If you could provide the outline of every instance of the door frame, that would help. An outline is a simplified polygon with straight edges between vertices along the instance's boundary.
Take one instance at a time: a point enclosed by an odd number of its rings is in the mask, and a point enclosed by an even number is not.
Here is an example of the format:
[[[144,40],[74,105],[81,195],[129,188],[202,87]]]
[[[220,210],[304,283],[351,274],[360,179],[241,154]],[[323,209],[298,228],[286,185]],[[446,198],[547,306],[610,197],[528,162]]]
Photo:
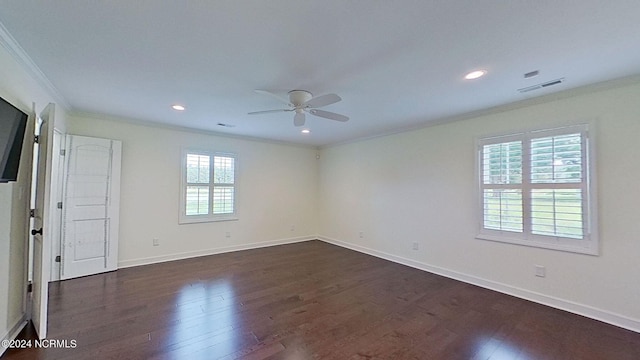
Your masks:
[[[60,280],[61,263],[55,261],[56,257],[61,255],[62,221],[62,209],[57,205],[63,202],[64,172],[64,164],[65,134],[54,127],[53,135],[50,141],[52,141],[52,146],[51,187],[51,200],[49,204],[49,210],[50,214],[48,227],[51,229],[51,235],[50,242],[51,246],[50,255],[50,280],[51,282]]]

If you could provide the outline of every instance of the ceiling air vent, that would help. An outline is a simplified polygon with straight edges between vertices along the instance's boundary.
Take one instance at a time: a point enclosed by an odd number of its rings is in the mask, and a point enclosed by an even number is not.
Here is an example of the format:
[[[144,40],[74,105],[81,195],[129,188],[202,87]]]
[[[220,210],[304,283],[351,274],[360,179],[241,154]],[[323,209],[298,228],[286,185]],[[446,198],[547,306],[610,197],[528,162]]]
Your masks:
[[[560,78],[558,79],[557,79],[546,82],[531,86],[519,89],[517,90],[521,93],[524,93],[544,88],[560,84],[564,82],[565,80],[564,78]]]

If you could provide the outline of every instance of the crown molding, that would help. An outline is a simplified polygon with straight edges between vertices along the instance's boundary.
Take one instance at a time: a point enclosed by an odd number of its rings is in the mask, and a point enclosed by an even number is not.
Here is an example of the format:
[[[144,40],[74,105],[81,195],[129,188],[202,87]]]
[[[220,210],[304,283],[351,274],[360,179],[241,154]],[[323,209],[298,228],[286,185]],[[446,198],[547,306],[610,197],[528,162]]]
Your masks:
[[[67,110],[72,109],[68,102],[60,92],[46,76],[13,37],[0,21],[0,45],[5,48],[18,64],[23,67],[32,78],[52,97],[55,102]]]
[[[379,133],[327,144],[319,146],[321,150],[350,144],[398,134],[410,132],[458,121],[462,121],[505,112],[574,97],[629,86],[640,84],[640,74],[635,74],[627,76],[585,85],[537,96],[531,97],[516,101],[455,115],[447,116],[403,127],[390,129]]]
[[[253,136],[226,133],[213,130],[202,129],[166,123],[159,122],[103,113],[80,111],[74,110],[68,113],[69,119],[79,120],[86,119],[124,123],[137,126],[141,126],[159,129],[192,133],[200,135],[205,135],[222,137],[227,138],[285,146],[319,150],[318,146],[306,144]]]

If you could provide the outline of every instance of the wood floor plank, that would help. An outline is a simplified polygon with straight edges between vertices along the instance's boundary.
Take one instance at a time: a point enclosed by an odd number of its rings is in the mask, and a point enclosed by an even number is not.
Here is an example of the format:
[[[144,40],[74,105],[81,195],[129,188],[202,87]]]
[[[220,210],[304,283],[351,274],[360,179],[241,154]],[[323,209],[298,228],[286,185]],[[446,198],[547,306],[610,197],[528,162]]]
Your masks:
[[[77,348],[9,349],[2,359],[364,359],[471,359],[475,360],[574,359],[640,359],[640,334],[562,311],[397,264],[318,241],[251,250],[123,269],[109,273],[52,283],[49,290],[49,339],[76,340]],[[35,331],[30,325],[20,334],[20,338],[35,339]]]

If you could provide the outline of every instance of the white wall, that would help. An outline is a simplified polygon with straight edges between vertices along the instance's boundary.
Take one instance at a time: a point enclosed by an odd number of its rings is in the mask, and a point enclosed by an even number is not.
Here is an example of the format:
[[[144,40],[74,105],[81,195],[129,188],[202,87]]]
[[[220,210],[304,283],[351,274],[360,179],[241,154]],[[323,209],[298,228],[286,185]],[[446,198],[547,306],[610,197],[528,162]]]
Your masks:
[[[27,273],[26,255],[27,250],[29,197],[30,185],[28,181],[29,176],[31,159],[25,155],[21,159],[20,172],[16,183],[0,184],[0,340],[14,336],[25,318],[25,308]],[[28,71],[24,64],[16,60],[15,53],[11,52],[11,46],[4,38],[0,37],[0,96],[27,113],[31,112],[33,102],[36,102],[36,112],[40,111],[50,102],[55,102],[54,96]],[[64,129],[65,113],[64,108],[57,106],[55,127]],[[0,354],[6,349],[0,347]]]
[[[74,134],[115,139],[123,141],[121,192],[119,259],[120,267],[259,246],[263,246],[313,238],[317,232],[316,210],[317,168],[316,150],[311,148],[205,134],[137,124],[92,116],[75,116],[69,119],[69,133]],[[182,147],[237,153],[237,209],[240,220],[178,225],[179,207],[181,152]],[[160,239],[160,246],[152,246],[152,238]]]
[[[521,108],[378,138],[325,148],[321,150],[319,203],[320,233],[323,239],[410,265],[597,318],[640,331],[640,282],[638,278],[640,267],[640,162],[640,84],[636,84],[575,96]],[[588,121],[595,122],[601,253],[598,257],[474,239],[478,222],[474,171],[475,139],[481,136],[539,127],[543,128]],[[534,277],[534,264],[546,266],[547,278]],[[419,251],[412,250],[413,241],[419,242]]]

